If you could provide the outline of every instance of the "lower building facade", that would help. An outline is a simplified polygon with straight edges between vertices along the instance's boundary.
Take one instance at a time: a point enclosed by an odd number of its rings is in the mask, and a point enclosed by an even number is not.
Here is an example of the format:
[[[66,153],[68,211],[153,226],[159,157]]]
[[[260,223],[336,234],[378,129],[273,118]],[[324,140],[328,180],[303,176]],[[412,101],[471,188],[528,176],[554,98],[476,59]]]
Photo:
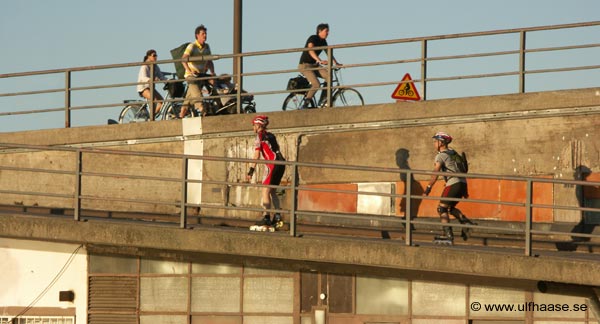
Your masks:
[[[466,278],[460,282],[437,281],[433,278],[392,273],[374,276],[360,273],[332,273],[319,270],[288,270],[283,266],[275,268],[239,263],[218,263],[205,258],[187,259],[167,254],[152,257],[98,254],[78,245],[6,239],[0,239],[0,255],[4,263],[0,280],[0,323],[109,324],[129,323],[200,324],[318,324],[367,323],[371,324],[394,323],[431,324],[435,323],[464,324],[519,324],[597,323],[584,298],[540,293],[530,289],[499,287],[494,282],[484,283]]]

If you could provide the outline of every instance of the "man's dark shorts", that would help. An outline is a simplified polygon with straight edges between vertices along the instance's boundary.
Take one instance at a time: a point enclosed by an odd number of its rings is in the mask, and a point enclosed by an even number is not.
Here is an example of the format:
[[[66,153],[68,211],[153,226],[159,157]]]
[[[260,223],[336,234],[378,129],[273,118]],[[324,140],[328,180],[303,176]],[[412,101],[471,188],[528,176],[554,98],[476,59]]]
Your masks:
[[[449,186],[445,187],[442,193],[442,197],[457,198],[462,198],[466,196],[467,190],[467,183],[463,182],[459,182]],[[446,201],[442,199],[441,199],[440,203],[451,207],[457,206],[455,205],[459,202],[457,201]]]

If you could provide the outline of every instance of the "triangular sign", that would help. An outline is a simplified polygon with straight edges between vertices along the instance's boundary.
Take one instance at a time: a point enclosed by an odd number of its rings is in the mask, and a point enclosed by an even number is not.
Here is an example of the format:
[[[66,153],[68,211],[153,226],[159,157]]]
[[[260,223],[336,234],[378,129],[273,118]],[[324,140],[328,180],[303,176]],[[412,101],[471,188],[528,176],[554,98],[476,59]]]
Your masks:
[[[409,73],[406,73],[403,78],[401,83],[399,83],[391,96],[392,98],[402,100],[412,100],[419,101],[421,98],[416,88],[413,83]],[[412,81],[410,82],[403,82],[405,81]]]

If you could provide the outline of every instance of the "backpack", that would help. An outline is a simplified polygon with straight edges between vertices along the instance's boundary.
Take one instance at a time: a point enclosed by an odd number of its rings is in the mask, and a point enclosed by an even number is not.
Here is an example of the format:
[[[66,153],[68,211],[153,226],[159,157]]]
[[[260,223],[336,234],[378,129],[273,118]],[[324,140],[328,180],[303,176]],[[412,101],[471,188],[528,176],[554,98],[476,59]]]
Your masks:
[[[451,150],[452,154],[448,153],[447,154],[456,164],[457,165],[458,173],[468,173],[468,162],[465,151],[460,154],[459,155],[457,151]]]
[[[170,51],[171,55],[174,60],[181,59],[182,56],[185,51],[186,47],[188,46],[189,42],[187,42],[175,48]],[[178,79],[184,79],[185,71],[185,70],[181,62],[174,62],[176,72]]]

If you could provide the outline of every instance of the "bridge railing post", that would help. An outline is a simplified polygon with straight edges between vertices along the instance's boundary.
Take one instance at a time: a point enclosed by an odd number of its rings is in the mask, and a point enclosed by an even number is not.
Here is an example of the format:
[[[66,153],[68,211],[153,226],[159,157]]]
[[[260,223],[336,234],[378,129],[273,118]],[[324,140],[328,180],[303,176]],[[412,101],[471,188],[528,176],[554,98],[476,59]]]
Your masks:
[[[524,228],[525,234],[525,256],[532,256],[532,185],[533,187],[532,179],[527,179],[526,184],[526,200],[525,205],[526,211],[525,230]]]
[[[525,56],[526,50],[526,31],[522,31],[518,34],[520,34],[519,57],[519,93],[525,93],[525,73],[526,67],[525,63],[526,55]]]
[[[73,210],[74,208],[74,220],[79,221],[81,216],[80,214],[81,196],[82,160],[82,152],[79,148],[77,151],[76,149],[75,174],[74,200]]]
[[[154,109],[155,99],[156,99],[154,95],[155,93],[155,84],[154,80],[155,70],[155,63],[153,63],[149,65],[150,72],[150,85],[149,83],[150,89],[149,87],[150,93],[150,97],[148,105],[148,111],[150,116],[150,120],[154,121],[155,120],[155,116]]]
[[[71,72],[72,71],[69,70],[65,71],[65,128],[70,128],[71,124]]]
[[[187,187],[188,169],[188,165],[189,161],[187,156],[182,157],[182,167],[181,190],[180,214],[180,228],[187,228]]]
[[[332,89],[333,69],[332,71],[333,66],[332,57],[333,50],[330,46],[327,49],[327,57],[328,57],[326,69],[328,70],[326,72],[329,77],[329,80],[326,85],[326,89],[325,89],[321,91],[326,91],[326,97],[327,107],[332,107]],[[341,82],[341,79],[337,81]],[[319,105],[319,102],[317,102],[317,105]]]
[[[290,204],[290,236],[295,237],[297,234],[297,229],[296,225],[297,217],[297,206],[298,192],[297,188],[298,182],[298,166],[296,161],[292,166],[291,188],[292,194],[292,198]]]
[[[406,174],[405,191],[405,196],[406,201],[405,210],[405,231],[406,229],[405,238],[405,244],[409,246],[412,245],[412,230],[411,226],[412,214],[412,210],[411,198],[412,192],[412,173],[409,169]]]
[[[421,97],[424,101],[428,99],[427,96],[427,60],[428,54],[427,50],[428,42],[426,39],[423,39],[421,43],[421,77],[422,81],[421,86]]]
[[[243,80],[241,75],[242,73],[242,56],[235,56],[234,59],[235,62],[234,67],[235,67],[234,74],[234,81],[236,92],[235,96],[236,104],[236,110],[238,114],[242,113],[242,98]]]

